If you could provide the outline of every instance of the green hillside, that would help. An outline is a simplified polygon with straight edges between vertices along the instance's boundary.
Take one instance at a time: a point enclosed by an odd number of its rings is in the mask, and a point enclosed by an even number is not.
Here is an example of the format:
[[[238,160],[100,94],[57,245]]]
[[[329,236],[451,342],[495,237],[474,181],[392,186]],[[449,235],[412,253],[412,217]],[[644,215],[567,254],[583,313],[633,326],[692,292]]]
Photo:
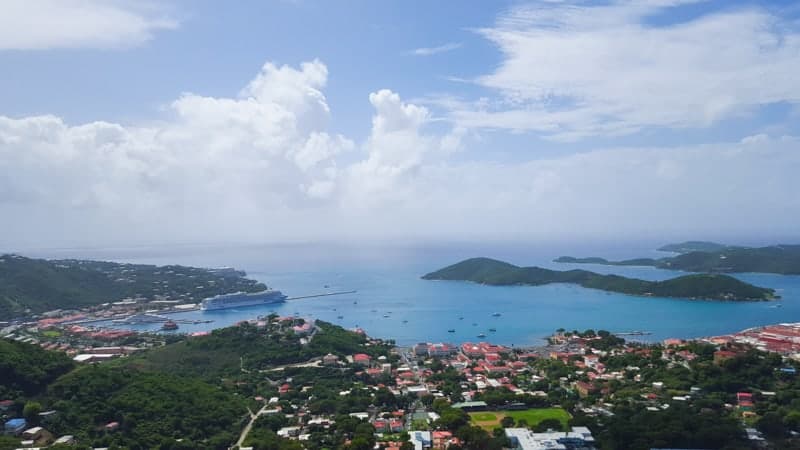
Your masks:
[[[692,272],[715,272],[744,273],[748,272],[763,273],[789,274],[794,275],[800,274],[800,245],[776,245],[767,247],[755,248],[724,246],[720,249],[709,251],[694,251],[680,252],[678,256],[656,259],[642,258],[619,261],[611,261],[598,257],[589,257],[579,258],[568,256],[562,256],[553,261],[561,263],[579,263],[630,266],[653,266],[659,268]]]
[[[78,260],[49,260],[28,258],[16,255],[1,255],[0,260],[0,321],[26,314],[34,314],[56,309],[73,309],[135,297],[153,299],[159,296],[187,301],[198,301],[208,296],[239,291],[256,291],[264,288],[264,284],[245,278],[244,272],[197,268],[173,265],[162,266]]]
[[[774,297],[774,290],[755,286],[726,275],[687,275],[664,281],[656,282],[629,278],[616,275],[603,275],[583,270],[556,271],[537,267],[519,267],[508,263],[487,258],[472,258],[425,275],[421,278],[431,280],[451,280],[468,281],[492,285],[541,285],[553,283],[570,283],[590,288],[633,295],[746,301],[753,300],[766,300]]]

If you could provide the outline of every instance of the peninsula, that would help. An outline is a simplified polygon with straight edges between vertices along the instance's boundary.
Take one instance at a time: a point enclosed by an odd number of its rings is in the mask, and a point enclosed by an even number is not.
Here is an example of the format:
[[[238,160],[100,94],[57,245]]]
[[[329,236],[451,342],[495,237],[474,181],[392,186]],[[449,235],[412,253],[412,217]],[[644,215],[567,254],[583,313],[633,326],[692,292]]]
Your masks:
[[[428,280],[441,280],[468,281],[491,285],[543,285],[553,283],[570,283],[589,288],[632,295],[698,299],[741,301],[755,301],[775,299],[775,290],[755,286],[726,275],[716,274],[706,274],[686,275],[663,281],[649,281],[624,277],[616,275],[605,275],[583,270],[556,271],[537,267],[521,267],[505,262],[488,258],[472,258],[427,274],[421,278]]]
[[[0,321],[60,309],[75,309],[124,300],[163,300],[188,303],[196,302],[211,296],[236,292],[256,292],[266,288],[263,284],[246,277],[246,273],[231,268],[209,269],[176,265],[160,266],[71,259],[59,260],[34,259],[12,254],[0,255]]]
[[[756,248],[728,246],[719,244],[696,242],[688,242],[680,244],[672,244],[659,248],[679,253],[675,256],[655,259],[651,258],[641,258],[618,261],[611,261],[598,257],[589,257],[579,258],[568,256],[559,257],[553,262],[566,263],[593,264],[627,266],[651,266],[664,269],[697,272],[744,273],[746,272],[783,274],[788,275],[800,275],[800,245],[776,245]],[[704,247],[708,250],[696,250]],[[690,251],[681,252],[681,249]]]

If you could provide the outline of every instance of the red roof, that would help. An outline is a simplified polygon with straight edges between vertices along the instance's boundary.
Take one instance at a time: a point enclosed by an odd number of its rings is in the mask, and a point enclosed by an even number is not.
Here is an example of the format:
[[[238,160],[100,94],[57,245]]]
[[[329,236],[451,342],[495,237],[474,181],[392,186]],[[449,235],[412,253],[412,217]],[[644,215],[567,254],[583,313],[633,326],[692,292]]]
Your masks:
[[[370,360],[370,356],[366,354],[361,353],[353,355],[353,360],[357,362],[368,361]]]

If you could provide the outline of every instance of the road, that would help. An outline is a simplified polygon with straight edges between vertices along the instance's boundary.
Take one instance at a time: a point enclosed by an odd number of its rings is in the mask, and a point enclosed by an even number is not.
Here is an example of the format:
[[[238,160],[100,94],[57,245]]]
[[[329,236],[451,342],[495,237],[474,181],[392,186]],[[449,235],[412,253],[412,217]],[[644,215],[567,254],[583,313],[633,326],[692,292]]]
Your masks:
[[[256,419],[266,411],[270,405],[266,404],[255,414],[248,408],[248,412],[250,416],[250,420],[249,422],[242,431],[239,438],[234,446],[230,447],[228,450],[241,447],[247,436],[251,430],[254,423]]]

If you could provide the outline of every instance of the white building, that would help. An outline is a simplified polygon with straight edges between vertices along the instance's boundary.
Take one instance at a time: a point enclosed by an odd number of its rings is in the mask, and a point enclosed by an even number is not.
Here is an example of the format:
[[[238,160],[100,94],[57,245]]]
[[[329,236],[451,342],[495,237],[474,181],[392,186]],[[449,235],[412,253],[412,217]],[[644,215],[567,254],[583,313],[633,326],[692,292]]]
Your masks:
[[[567,432],[555,432],[535,433],[526,428],[507,428],[505,431],[507,436],[516,450],[566,450],[574,448],[594,448],[594,439],[589,429],[585,427],[572,427],[571,431]]]

